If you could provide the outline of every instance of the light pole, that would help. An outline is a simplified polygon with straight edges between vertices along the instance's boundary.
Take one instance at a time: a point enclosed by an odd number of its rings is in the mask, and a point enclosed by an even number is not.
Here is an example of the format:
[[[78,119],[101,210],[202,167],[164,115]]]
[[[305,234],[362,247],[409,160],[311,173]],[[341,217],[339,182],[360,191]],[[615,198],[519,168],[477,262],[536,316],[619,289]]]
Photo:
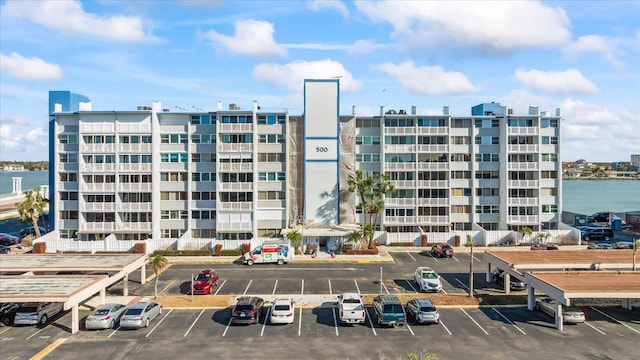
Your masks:
[[[382,271],[382,265],[380,268],[380,294],[382,294],[382,278],[383,280]]]

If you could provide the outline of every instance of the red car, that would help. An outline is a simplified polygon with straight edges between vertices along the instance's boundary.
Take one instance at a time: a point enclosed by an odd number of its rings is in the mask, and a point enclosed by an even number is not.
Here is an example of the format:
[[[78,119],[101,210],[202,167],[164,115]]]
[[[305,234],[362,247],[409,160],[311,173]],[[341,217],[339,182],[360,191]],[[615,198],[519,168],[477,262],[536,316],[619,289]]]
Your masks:
[[[433,245],[431,249],[431,255],[435,257],[453,257],[454,255],[454,250],[452,246],[448,244],[444,243],[438,243],[434,245]]]
[[[215,270],[211,269],[206,269],[201,271],[193,280],[193,294],[209,294],[213,293],[213,288],[218,285],[219,278],[218,274]]]

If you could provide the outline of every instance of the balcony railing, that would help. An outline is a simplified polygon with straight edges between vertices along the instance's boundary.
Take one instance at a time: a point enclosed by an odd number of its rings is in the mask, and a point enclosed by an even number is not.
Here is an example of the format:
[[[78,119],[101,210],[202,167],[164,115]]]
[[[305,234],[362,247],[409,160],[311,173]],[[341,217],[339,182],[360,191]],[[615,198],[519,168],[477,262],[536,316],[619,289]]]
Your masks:
[[[417,205],[438,206],[448,206],[451,199],[447,198],[418,198],[416,199]]]
[[[105,211],[114,212],[116,207],[114,203],[81,203],[80,206],[80,210],[83,211],[90,211],[94,212],[99,211]]]
[[[384,130],[384,134],[387,135],[397,134],[400,135],[404,134],[408,135],[412,135],[416,133],[416,131],[415,127],[385,127]]]
[[[450,224],[449,217],[450,216],[418,216],[418,223],[423,225],[426,224],[438,224],[442,225],[446,224],[446,225]]]
[[[252,172],[254,163],[218,163],[220,173],[221,172]]]
[[[219,151],[224,152],[252,152],[253,150],[253,144],[249,143],[226,143],[222,144],[219,144]]]
[[[251,222],[217,222],[216,225],[216,230],[234,230],[251,231],[253,228],[253,223]]]
[[[253,183],[251,182],[223,182],[219,183],[219,190],[222,191],[249,191],[253,190]]]
[[[148,212],[152,211],[152,204],[149,202],[128,202],[124,203],[117,203],[117,211],[132,212]]]
[[[217,207],[218,205],[218,211],[251,211],[253,208],[253,203],[251,202],[218,202]]]
[[[523,145],[517,144],[509,144],[508,146],[508,150],[509,152],[518,153],[538,153],[539,148],[537,144],[521,144]]]
[[[534,171],[539,169],[539,163],[537,162],[508,162],[507,167],[508,170],[530,170]]]
[[[538,216],[536,215],[509,215],[507,218],[507,222],[510,224],[538,224],[540,221]]]
[[[86,192],[115,192],[116,187],[116,183],[82,183],[80,189],[81,187],[81,191]]]
[[[509,199],[508,197],[508,205],[511,206],[537,206],[539,202],[537,198],[514,198],[510,197]]]
[[[249,133],[253,132],[253,124],[234,124],[220,123],[217,125],[218,129],[218,133]]]
[[[539,186],[539,181],[537,180],[509,180],[508,183],[508,187],[511,188],[538,188]]]

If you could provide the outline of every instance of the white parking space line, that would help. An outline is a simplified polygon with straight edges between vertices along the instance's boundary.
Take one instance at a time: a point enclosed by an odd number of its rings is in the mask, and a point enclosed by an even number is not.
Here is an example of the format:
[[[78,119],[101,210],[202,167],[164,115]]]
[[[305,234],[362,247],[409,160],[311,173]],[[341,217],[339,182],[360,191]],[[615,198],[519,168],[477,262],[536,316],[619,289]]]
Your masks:
[[[617,319],[616,319],[609,315],[593,307],[590,308],[598,312],[612,320],[613,320],[620,324],[637,333],[640,334],[640,331],[637,330],[631,327]]]
[[[589,323],[585,321],[585,323],[583,324],[585,324],[593,329],[598,332],[602,334],[603,335],[607,335],[604,332],[598,329]]]
[[[203,308],[196,318],[192,324],[188,329],[183,336],[184,337],[186,337],[189,333],[190,331],[199,319],[204,312],[206,310],[204,309]]]
[[[243,295],[246,295],[250,286],[252,282],[252,279],[251,279],[248,284],[247,287],[246,287],[244,292]]]
[[[415,293],[419,293],[418,292],[414,286],[412,284],[410,280],[405,280],[407,283]]]
[[[6,328],[0,331],[0,335],[4,334],[6,332],[10,329],[12,328],[9,327],[4,327]]]
[[[460,262],[460,260],[454,256],[452,256],[453,259],[459,262]]]
[[[301,293],[300,293],[301,295],[304,294],[304,279],[302,279],[301,282]]]
[[[365,313],[366,317],[368,320],[371,328],[374,334],[374,336],[377,336],[377,333],[373,324],[373,322],[369,313],[370,312],[365,309]]]
[[[390,293],[388,289],[384,283],[383,281],[382,284],[387,294],[391,294]]]
[[[446,295],[447,294],[449,293],[445,292],[447,291],[443,289],[445,288],[441,289],[442,293]]]
[[[272,293],[272,295],[275,295],[276,290],[278,282],[278,279],[276,279]]]
[[[219,294],[218,293],[224,285],[225,284],[227,280],[225,279],[221,285],[219,286],[218,287],[217,291],[213,294],[215,295]]]
[[[467,293],[469,290],[469,288],[463,283],[458,279],[457,278],[455,279],[466,291]],[[473,292],[477,294],[477,290],[476,292],[475,288]]]
[[[300,308],[299,311],[299,321],[298,332],[298,336],[301,336],[301,331],[302,315],[302,308]]]
[[[495,308],[492,307],[492,309],[504,319],[512,325],[519,331],[524,335],[526,335],[527,334],[514,323],[504,315]]]
[[[452,334],[448,328],[441,319],[439,322],[447,332],[451,337],[452,335]]]
[[[476,261],[480,262],[482,260],[478,259],[474,254],[473,258],[475,262]],[[466,254],[467,256],[471,256],[471,254],[467,253]]]
[[[156,325],[149,331],[145,337],[149,337],[154,330],[166,319],[173,310],[172,308],[169,312],[167,312],[165,316],[160,319]]]
[[[270,306],[267,310],[267,313],[265,317],[263,325],[261,331],[260,335],[261,337],[263,336],[266,325],[269,320],[269,317],[271,308]]]
[[[225,329],[222,335],[222,337],[225,337],[228,330],[230,326],[232,321],[232,317],[230,317],[228,324],[227,324]]]
[[[332,292],[331,282],[330,279],[326,279],[328,280],[329,290],[329,294],[332,295],[333,295]]]
[[[415,336],[415,334],[409,324],[407,323],[406,325],[409,331],[411,332],[412,336]]]
[[[119,324],[109,336],[108,334],[108,338],[109,338],[115,334],[120,328],[120,326]]]
[[[176,281],[174,280],[173,280],[169,282],[170,283],[166,285],[158,294],[159,295],[160,295]]]
[[[429,256],[437,262],[438,262],[438,259],[431,254],[431,252],[428,252]]]
[[[460,310],[470,319],[487,335],[489,335],[487,331],[474,319],[463,309],[461,308]]]
[[[336,309],[334,308],[332,308],[333,317],[334,321],[334,325],[336,336],[339,336],[338,327],[338,323],[336,317]]]
[[[361,292],[358,286],[356,279],[354,279],[354,283],[357,290],[357,293],[360,294],[361,294]]]
[[[26,338],[26,340],[28,340],[32,338],[36,335],[43,331],[48,327],[46,326],[45,326]]]
[[[408,251],[406,252],[409,257],[415,262],[417,262],[417,261]]]

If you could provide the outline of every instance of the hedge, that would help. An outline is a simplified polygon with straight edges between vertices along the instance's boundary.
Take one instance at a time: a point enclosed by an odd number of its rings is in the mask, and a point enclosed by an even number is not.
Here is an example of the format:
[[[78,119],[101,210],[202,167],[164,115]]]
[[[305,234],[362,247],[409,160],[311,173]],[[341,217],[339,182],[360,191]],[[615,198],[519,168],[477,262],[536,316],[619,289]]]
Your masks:
[[[344,254],[347,255],[377,255],[378,253],[378,249],[376,248],[372,248],[374,249],[353,249],[345,250]]]
[[[242,255],[242,250],[238,249],[222,249],[221,252],[220,256],[238,256]]]
[[[157,250],[152,254],[154,255],[173,256],[211,256],[211,251],[209,250]]]
[[[395,247],[411,247],[415,246],[414,243],[415,242],[392,242],[391,241],[390,246]]]

